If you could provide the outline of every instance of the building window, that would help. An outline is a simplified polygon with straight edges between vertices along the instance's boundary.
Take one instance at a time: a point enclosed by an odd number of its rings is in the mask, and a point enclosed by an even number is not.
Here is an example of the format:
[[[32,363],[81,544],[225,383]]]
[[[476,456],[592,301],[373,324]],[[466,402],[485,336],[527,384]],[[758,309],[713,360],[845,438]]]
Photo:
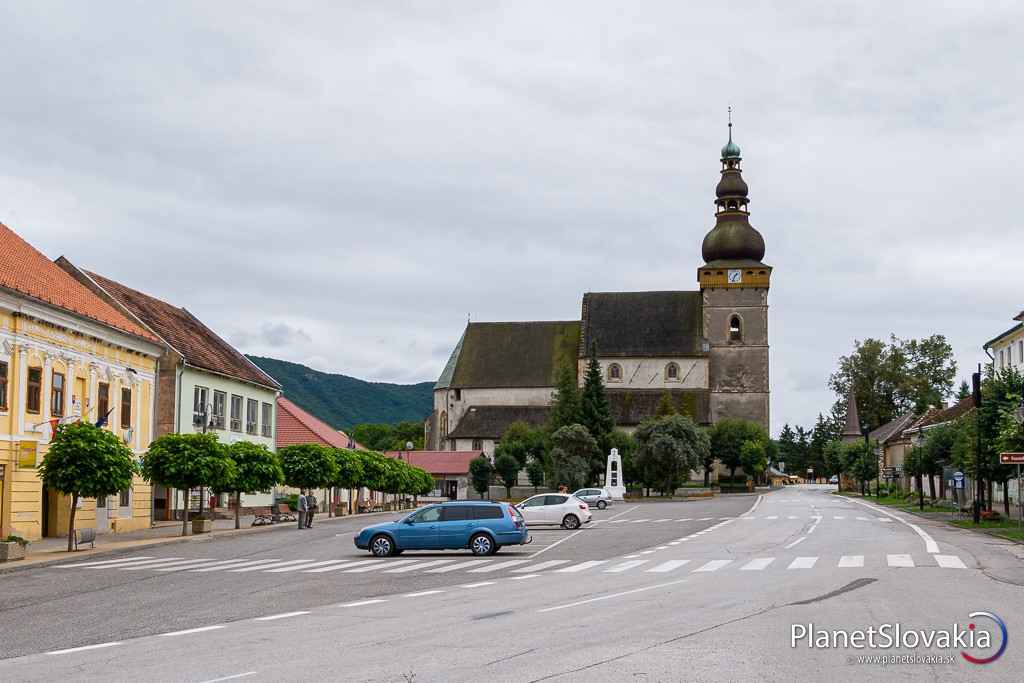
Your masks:
[[[41,409],[42,368],[28,368],[26,407],[26,411],[30,413],[38,414]]]
[[[107,420],[109,411],[109,384],[102,382],[98,384],[97,395],[97,420],[103,420],[103,424],[107,424]]]
[[[730,319],[729,328],[729,342],[742,342],[742,327],[740,317],[734,314]]]
[[[269,403],[262,403],[262,422],[261,433],[263,437],[273,437],[273,406]]]
[[[613,381],[617,382],[622,380],[622,367],[616,363],[611,363],[608,368],[608,375],[609,381]]]
[[[671,362],[667,364],[665,372],[665,376],[668,381],[679,381],[679,366],[676,362]]]
[[[447,413],[444,411],[442,411],[440,417],[440,424],[439,435],[442,440],[447,436],[448,430],[448,422]]]
[[[8,363],[6,362],[0,361],[0,410],[6,410],[8,407],[7,394],[8,378]]]
[[[214,429],[224,429],[226,424],[225,417],[227,397],[226,392],[215,390],[213,394],[213,401],[211,415],[211,423]]]
[[[257,433],[258,418],[259,402],[255,399],[248,399],[246,407],[246,433],[254,435]]]
[[[473,439],[472,444],[472,450],[477,451],[483,450],[483,439]]]
[[[64,396],[65,388],[64,384],[65,378],[63,374],[53,371],[51,377],[51,404],[50,408],[51,416],[56,417],[61,417],[64,413]]]
[[[456,401],[460,401],[461,399],[461,389],[457,388],[458,389],[454,389],[454,400]]]
[[[131,388],[122,388],[121,393],[120,424],[122,429],[130,429],[132,425],[132,392]]]
[[[230,427],[231,431],[240,432],[242,428],[242,414],[243,396],[233,395],[231,396],[230,415]]]
[[[119,507],[130,507],[130,489],[126,489],[119,492]]]
[[[197,427],[205,427],[207,423],[206,418],[207,413],[208,389],[204,387],[196,386],[194,390],[194,402],[193,425]]]

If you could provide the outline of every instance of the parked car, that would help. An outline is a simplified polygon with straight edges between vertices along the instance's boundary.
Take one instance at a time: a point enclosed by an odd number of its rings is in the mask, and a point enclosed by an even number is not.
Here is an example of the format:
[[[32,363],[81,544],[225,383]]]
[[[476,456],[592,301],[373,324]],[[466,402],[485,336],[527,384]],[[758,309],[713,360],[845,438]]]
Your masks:
[[[832,475],[829,480],[829,484],[838,484],[839,482],[839,477],[836,475]]]
[[[528,525],[542,525],[546,524],[557,525],[570,530],[577,529],[582,525],[590,522],[592,514],[587,503],[570,494],[538,494],[523,501],[516,506],[522,513]]]
[[[587,503],[589,506],[604,509],[612,504],[612,497],[609,491],[603,488],[584,488],[576,491],[572,495]]]
[[[510,504],[486,501],[454,501],[424,507],[397,521],[368,526],[355,535],[354,543],[357,548],[365,550],[378,557],[385,557],[399,554],[406,550],[470,549],[474,555],[493,555],[504,545],[522,545],[530,542],[526,521],[520,511]]]

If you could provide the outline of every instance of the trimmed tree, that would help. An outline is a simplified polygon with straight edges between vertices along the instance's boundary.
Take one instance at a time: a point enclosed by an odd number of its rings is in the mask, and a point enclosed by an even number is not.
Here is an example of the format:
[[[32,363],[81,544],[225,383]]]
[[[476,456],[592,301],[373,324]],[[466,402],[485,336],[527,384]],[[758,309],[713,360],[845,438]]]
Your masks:
[[[471,483],[474,490],[479,494],[482,500],[488,492],[493,471],[493,468],[490,461],[484,454],[473,459],[469,464],[469,471]]]
[[[644,473],[645,483],[652,485],[665,495],[671,495],[682,482],[689,477],[689,472],[698,468],[710,449],[710,440],[706,433],[695,424],[690,417],[675,414],[659,418],[646,420],[638,428],[635,435],[638,444],[636,458],[640,470]]]
[[[334,482],[335,486],[349,490],[349,510],[351,514],[354,503],[354,490],[360,486],[364,476],[362,459],[357,451],[339,448],[334,450],[333,454],[336,462],[338,474]]]
[[[529,459],[526,468],[530,483],[534,488],[535,494],[542,484],[543,486],[546,466],[542,459],[534,456]]]
[[[506,453],[499,456],[495,459],[494,468],[495,472],[506,489],[506,498],[511,498],[511,489],[517,483],[520,469],[520,463],[516,458]]]
[[[758,476],[766,469],[768,461],[766,451],[766,443],[761,441],[753,440],[746,440],[741,447],[740,461],[745,473],[750,476],[756,486]]]
[[[220,443],[216,434],[211,432],[190,434],[166,434],[153,441],[143,459],[142,474],[149,481],[182,490],[184,495],[182,536],[188,535],[188,527],[191,489],[205,485],[220,490],[227,490],[235,473],[235,466],[224,445]]]
[[[79,499],[85,497],[99,498],[131,488],[136,468],[132,452],[114,433],[87,422],[60,425],[39,469],[38,475],[47,488],[71,497],[68,533],[68,552],[73,551],[75,515]]]
[[[240,529],[241,493],[252,491],[264,491],[272,488],[284,480],[284,474],[278,456],[264,445],[240,440],[228,446],[228,454],[235,465],[235,473],[230,482],[230,489],[235,498],[235,529]]]
[[[748,441],[754,441],[763,444],[769,440],[768,434],[760,424],[754,422],[738,419],[722,419],[711,428],[710,437],[711,452],[724,465],[730,469],[730,483],[733,483],[736,469],[742,466],[742,454],[744,444]]]
[[[338,476],[338,469],[332,448],[318,444],[301,444],[282,448],[279,452],[285,483],[291,486],[306,490],[331,486]]]

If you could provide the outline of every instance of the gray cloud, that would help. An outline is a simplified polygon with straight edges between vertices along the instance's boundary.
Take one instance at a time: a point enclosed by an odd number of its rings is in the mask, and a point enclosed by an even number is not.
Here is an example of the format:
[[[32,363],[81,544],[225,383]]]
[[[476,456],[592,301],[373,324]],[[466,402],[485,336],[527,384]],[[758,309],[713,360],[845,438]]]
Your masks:
[[[480,3],[441,9],[379,3],[319,3],[295,7],[272,3],[177,3],[164,7],[33,3],[0,7],[4,95],[0,115],[0,218],[37,246],[183,305],[247,350],[374,380],[409,382],[436,378],[470,313],[476,320],[572,318],[585,290],[693,288],[724,139],[724,108],[732,103],[752,196],[753,223],[764,233],[775,274],[772,303],[773,423],[809,422],[832,402],[824,380],[855,337],[948,334],[964,371],[983,356],[978,345],[1003,329],[1021,305],[1012,255],[1022,253],[1024,234],[1016,226],[1014,156],[1021,145],[1020,6],[1016,3],[955,4],[862,2],[841,7],[807,1],[767,4]]]

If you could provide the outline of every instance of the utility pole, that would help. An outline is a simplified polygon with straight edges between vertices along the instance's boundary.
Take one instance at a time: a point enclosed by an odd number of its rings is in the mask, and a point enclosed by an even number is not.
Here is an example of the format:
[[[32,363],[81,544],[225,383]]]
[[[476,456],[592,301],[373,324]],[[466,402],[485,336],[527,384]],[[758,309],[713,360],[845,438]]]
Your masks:
[[[973,521],[975,525],[980,524],[981,508],[981,501],[983,493],[983,487],[981,473],[981,460],[982,456],[981,445],[981,426],[980,411],[982,403],[981,382],[981,366],[979,363],[978,371],[972,374],[972,393],[975,410],[976,440],[975,473],[976,490],[973,508]]]

